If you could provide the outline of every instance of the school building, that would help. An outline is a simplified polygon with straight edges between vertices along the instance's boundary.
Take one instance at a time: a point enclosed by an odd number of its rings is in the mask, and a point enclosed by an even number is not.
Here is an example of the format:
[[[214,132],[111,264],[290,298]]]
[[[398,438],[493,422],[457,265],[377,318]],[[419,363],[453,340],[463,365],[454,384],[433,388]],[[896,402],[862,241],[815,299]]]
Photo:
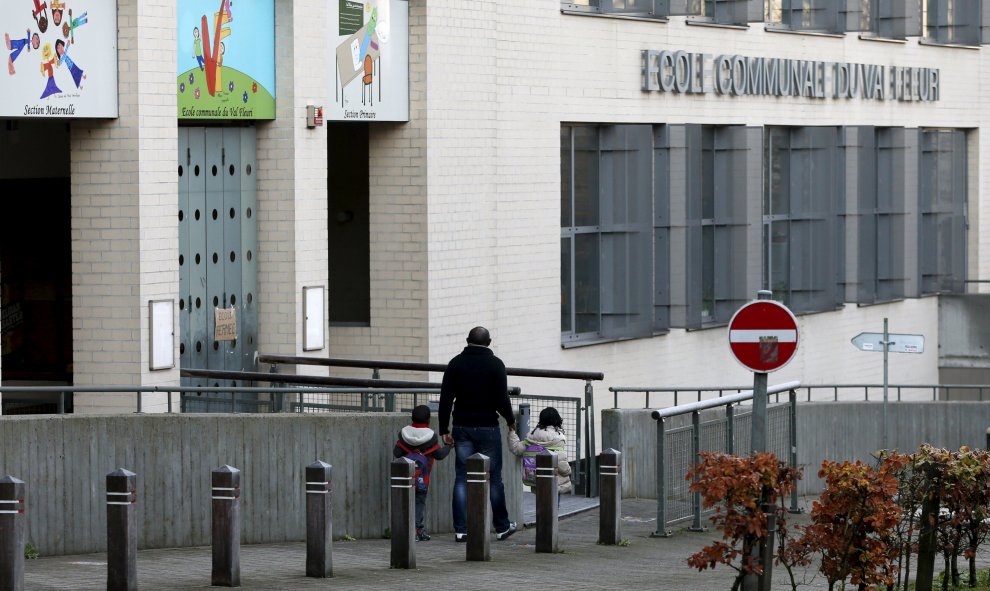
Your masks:
[[[471,326],[490,327],[495,351],[509,366],[603,371],[599,407],[611,401],[607,386],[744,385],[753,378],[730,354],[726,326],[737,308],[767,288],[796,314],[801,340],[796,358],[769,381],[801,380],[805,384],[880,383],[880,357],[859,351],[849,340],[860,332],[892,332],[925,336],[924,353],[891,355],[890,380],[896,383],[989,383],[990,362],[980,296],[990,279],[990,185],[983,183],[990,67],[981,44],[990,40],[990,0],[573,0],[255,0],[13,0],[0,7],[8,69],[0,72],[0,289],[3,385],[178,385],[181,368],[257,370],[255,353],[444,362],[459,351]],[[134,395],[75,394],[74,413],[132,411]],[[51,412],[51,399],[4,395],[2,413]],[[575,384],[521,380],[514,383],[543,394],[580,393]],[[149,395],[144,411],[164,410],[164,395]]]

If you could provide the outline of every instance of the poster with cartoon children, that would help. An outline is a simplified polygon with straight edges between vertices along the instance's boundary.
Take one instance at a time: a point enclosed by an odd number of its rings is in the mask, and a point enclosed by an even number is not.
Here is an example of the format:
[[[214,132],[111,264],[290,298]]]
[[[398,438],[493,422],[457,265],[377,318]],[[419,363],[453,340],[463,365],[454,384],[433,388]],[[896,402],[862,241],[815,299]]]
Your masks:
[[[4,36],[3,54],[7,63],[6,73],[0,75],[0,117],[111,118],[117,116],[117,0],[4,0],[0,9],[0,29]]]
[[[179,119],[275,119],[275,101],[274,0],[260,0],[249,2],[230,0],[179,0],[177,5],[178,19],[177,42],[178,68],[176,84]]]

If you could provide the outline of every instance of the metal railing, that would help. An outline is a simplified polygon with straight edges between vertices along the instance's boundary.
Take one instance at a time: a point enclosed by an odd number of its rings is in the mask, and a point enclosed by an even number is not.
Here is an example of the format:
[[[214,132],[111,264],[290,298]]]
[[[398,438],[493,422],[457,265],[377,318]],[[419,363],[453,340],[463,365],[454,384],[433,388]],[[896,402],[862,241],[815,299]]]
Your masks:
[[[715,451],[730,454],[749,453],[751,448],[749,427],[752,419],[751,411],[737,411],[740,403],[752,399],[753,394],[751,390],[653,411],[650,416],[657,421],[656,468],[657,490],[657,529],[652,536],[665,537],[671,535],[667,525],[693,518],[690,530],[702,531],[702,510],[700,493],[690,493],[687,473],[699,461],[701,451]],[[797,467],[796,407],[798,382],[791,382],[767,388],[768,397],[788,393],[788,403],[769,406],[767,414],[768,450],[781,458],[789,458],[790,467]],[[691,413],[692,422],[690,426],[667,429],[667,419]],[[724,417],[702,422],[701,411],[725,407]],[[791,496],[791,511],[798,511],[796,489]]]
[[[653,408],[668,403],[677,407],[685,396],[693,398],[697,401],[712,398],[719,398],[749,390],[750,386],[691,386],[687,387],[610,387],[609,391],[613,393],[613,408],[620,408],[620,395],[633,394],[642,394],[643,408]],[[958,400],[983,401],[990,398],[990,385],[950,384],[889,384],[890,401],[947,401]],[[819,385],[802,385],[797,389],[805,391],[798,397],[807,402],[822,401],[882,401],[883,384],[821,384]]]
[[[549,379],[563,379],[584,381],[583,402],[581,397],[561,397],[537,395],[510,390],[510,398],[517,410],[519,402],[529,402],[536,416],[546,406],[555,405],[566,423],[573,418],[575,441],[574,455],[568,457],[577,463],[576,484],[583,487],[586,496],[597,496],[597,469],[595,452],[596,443],[593,381],[604,380],[604,374],[599,372],[507,367],[506,372],[509,377],[529,377]],[[259,354],[256,361],[260,364],[270,364],[271,372],[275,373],[278,365],[299,365],[358,368],[372,370],[371,384],[380,383],[382,370],[390,370],[410,372],[445,372],[446,364],[334,358],[307,357]],[[440,386],[440,384],[419,382],[419,386]],[[582,458],[580,443],[584,440],[584,453]],[[581,435],[582,427],[585,433],[583,439]]]

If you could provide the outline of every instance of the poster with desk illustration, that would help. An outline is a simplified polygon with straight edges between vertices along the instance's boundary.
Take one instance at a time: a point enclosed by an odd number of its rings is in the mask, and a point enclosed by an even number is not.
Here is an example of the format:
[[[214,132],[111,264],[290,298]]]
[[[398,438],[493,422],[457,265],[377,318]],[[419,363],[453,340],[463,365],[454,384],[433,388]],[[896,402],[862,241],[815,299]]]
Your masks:
[[[390,121],[409,121],[408,32],[408,2],[404,0],[329,0],[328,8],[330,41],[328,80],[331,86],[329,93],[333,103],[325,110],[327,120]]]

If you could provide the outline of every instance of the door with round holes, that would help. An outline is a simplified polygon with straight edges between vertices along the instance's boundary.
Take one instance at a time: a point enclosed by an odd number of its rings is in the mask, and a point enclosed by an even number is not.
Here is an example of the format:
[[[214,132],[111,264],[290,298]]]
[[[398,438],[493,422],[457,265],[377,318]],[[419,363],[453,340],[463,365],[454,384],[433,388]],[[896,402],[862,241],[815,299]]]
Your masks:
[[[254,371],[257,346],[257,255],[256,135],[255,128],[209,128],[179,127],[179,188],[180,348],[180,368],[238,371]],[[221,392],[183,395],[183,412],[254,412],[259,406],[256,395]],[[236,382],[216,379],[182,378],[182,384],[192,386],[237,386]],[[217,334],[218,316],[224,329]]]

